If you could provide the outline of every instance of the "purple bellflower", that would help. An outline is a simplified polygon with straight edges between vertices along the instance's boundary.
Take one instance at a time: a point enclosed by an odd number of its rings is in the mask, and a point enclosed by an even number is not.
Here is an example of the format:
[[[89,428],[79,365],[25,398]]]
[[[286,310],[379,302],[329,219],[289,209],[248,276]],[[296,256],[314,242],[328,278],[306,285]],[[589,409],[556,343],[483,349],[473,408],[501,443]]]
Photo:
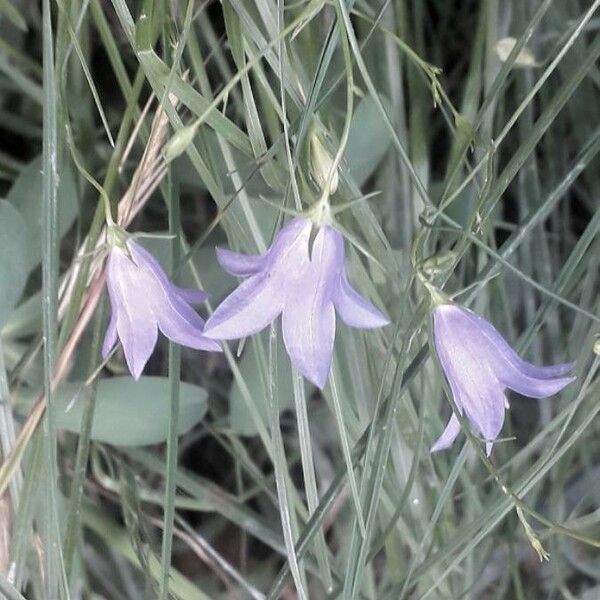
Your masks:
[[[151,254],[119,230],[113,230],[108,237],[113,239],[107,262],[107,285],[112,311],[102,350],[103,358],[107,357],[119,338],[122,344],[127,364],[135,380],[139,378],[157,342],[158,330],[174,342],[199,350],[222,351],[219,343],[203,335],[204,321],[189,304],[199,304],[207,299],[207,294],[201,290],[179,288],[171,282],[158,262]]]
[[[270,247],[263,255],[249,256],[217,248],[217,257],[222,267],[233,275],[247,277],[219,306],[207,321],[204,333],[210,338],[226,340],[249,336],[260,331],[281,314],[284,344],[294,366],[309,380],[322,389],[325,385],[330,370],[335,334],[336,311],[344,322],[350,326],[360,328],[377,328],[390,323],[385,316],[351,287],[346,274],[343,236],[330,225],[320,226],[310,249],[312,220],[299,217],[293,219],[279,231]]]
[[[561,364],[553,366],[538,367],[522,359],[509,345],[491,323],[466,308],[450,303],[437,304],[433,314],[433,338],[435,349],[458,410],[465,415],[486,441],[486,450],[488,455],[503,426],[505,410],[509,407],[505,394],[507,388],[529,397],[542,398],[556,394],[575,378],[568,375],[574,364]],[[460,422],[454,413],[444,431],[430,450],[434,452],[450,447],[460,432]]]

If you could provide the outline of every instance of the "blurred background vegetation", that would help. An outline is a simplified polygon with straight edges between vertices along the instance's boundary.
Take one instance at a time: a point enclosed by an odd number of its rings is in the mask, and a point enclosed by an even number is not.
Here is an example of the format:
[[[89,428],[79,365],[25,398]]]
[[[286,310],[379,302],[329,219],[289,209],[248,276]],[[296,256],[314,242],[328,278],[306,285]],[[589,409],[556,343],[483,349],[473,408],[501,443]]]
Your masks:
[[[7,598],[145,598],[582,599],[600,598],[599,361],[593,350],[599,328],[600,187],[599,0],[221,0],[0,0],[0,429],[0,591]],[[142,240],[179,284],[202,287],[212,294],[204,315],[237,283],[216,265],[215,244],[254,254],[268,246],[283,214],[309,208],[319,197],[317,143],[332,157],[343,144],[339,187],[332,199],[345,240],[352,284],[391,315],[392,326],[368,333],[339,326],[331,381],[322,395],[293,373],[276,328],[216,355],[172,347],[162,338],[141,381],[129,378],[120,349],[104,366],[98,353],[108,318],[102,278],[103,218],[99,192],[103,190],[129,230],[170,235]],[[447,453],[428,454],[449,413],[441,376],[428,348],[428,294],[413,276],[412,260],[438,256],[434,276],[447,292],[491,320],[526,358],[540,364],[575,360],[577,380],[558,397],[539,401],[513,396],[503,433],[488,464],[463,435]],[[551,554],[548,562],[538,560],[540,544]]]

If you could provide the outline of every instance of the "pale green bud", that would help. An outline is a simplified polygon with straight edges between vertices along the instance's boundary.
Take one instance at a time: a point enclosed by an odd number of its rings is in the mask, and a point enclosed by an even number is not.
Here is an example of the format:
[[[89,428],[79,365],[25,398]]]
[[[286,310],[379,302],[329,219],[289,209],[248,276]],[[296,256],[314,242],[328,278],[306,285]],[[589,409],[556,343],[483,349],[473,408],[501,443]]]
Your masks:
[[[107,227],[107,242],[111,247],[115,246],[124,250],[128,249],[127,248],[127,241],[129,236],[122,228],[114,224]]]
[[[163,151],[163,155],[167,163],[172,161],[184,152],[193,141],[198,129],[198,125],[195,123],[192,124],[179,129],[168,141],[165,145]]]
[[[314,133],[310,136],[311,165],[313,178],[321,190],[325,191],[329,181],[329,187],[328,191],[331,195],[336,192],[338,186],[339,180],[337,168],[331,173],[334,164],[334,160],[322,142],[318,134]]]
[[[421,266],[421,271],[429,277],[447,272],[453,265],[456,259],[456,254],[449,250],[447,251],[441,252],[424,260]]]
[[[507,37],[498,41],[495,46],[495,50],[497,55],[502,62],[506,61],[517,41],[514,37]],[[516,58],[515,65],[521,67],[536,67],[538,64],[533,53],[527,47],[523,47]]]

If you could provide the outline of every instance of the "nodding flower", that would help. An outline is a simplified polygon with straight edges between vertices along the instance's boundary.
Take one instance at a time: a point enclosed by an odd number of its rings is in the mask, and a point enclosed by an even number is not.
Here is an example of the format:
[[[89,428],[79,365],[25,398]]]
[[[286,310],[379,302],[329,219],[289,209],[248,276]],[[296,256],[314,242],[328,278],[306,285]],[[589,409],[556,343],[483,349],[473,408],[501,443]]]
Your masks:
[[[105,359],[119,339],[122,345],[129,370],[135,379],[139,378],[156,344],[159,330],[172,341],[198,350],[221,351],[219,343],[204,336],[204,321],[190,305],[205,301],[208,295],[201,290],[179,288],[171,282],[158,262],[152,255],[121,231],[109,235],[110,248],[106,271],[108,292],[112,311],[102,350]]]
[[[241,338],[259,332],[281,314],[284,344],[294,366],[309,380],[322,389],[325,385],[330,371],[335,334],[336,311],[344,322],[350,326],[360,328],[377,328],[390,323],[386,317],[352,288],[346,275],[344,243],[342,235],[330,225],[320,226],[310,248],[310,240],[313,223],[310,219],[299,217],[293,219],[279,231],[269,249],[262,255],[245,255],[217,248],[217,257],[222,267],[231,274],[247,278],[220,304],[206,323],[204,334],[211,338],[224,340]]]
[[[449,386],[457,409],[464,414],[486,442],[486,450],[488,455],[503,426],[505,413],[508,403],[505,393],[507,388],[526,396],[543,398],[557,393],[575,379],[567,374],[573,369],[573,363],[539,367],[522,359],[511,347],[491,323],[468,309],[452,303],[438,303],[433,311],[433,341],[436,353]],[[450,447],[460,432],[460,422],[454,413],[441,436],[431,448],[432,453]]]

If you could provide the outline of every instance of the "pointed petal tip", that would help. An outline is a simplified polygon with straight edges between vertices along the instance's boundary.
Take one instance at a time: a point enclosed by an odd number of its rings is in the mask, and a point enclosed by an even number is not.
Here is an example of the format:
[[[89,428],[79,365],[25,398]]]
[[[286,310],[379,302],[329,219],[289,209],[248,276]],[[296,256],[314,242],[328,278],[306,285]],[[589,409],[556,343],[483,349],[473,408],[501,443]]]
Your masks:
[[[232,331],[228,322],[212,324],[210,324],[210,318],[206,323],[201,336],[209,343],[214,344],[214,348],[219,348],[215,351],[223,352],[223,347],[222,342],[227,341],[245,338],[259,332],[253,331],[249,333]]]
[[[284,285],[279,281],[257,275],[248,279],[241,284],[228,296],[224,299],[209,318],[204,326],[204,334],[207,338],[224,340],[238,339],[252,335],[262,330],[280,314],[283,309],[283,299]]]
[[[134,379],[134,380],[138,381],[140,378],[143,372],[145,365],[145,364],[136,364],[132,365],[128,365],[131,374]]]
[[[139,380],[150,357],[144,358],[133,356],[135,357],[129,357],[126,352],[126,360],[128,367],[130,371],[135,380]]]
[[[505,378],[503,382],[506,386],[520,394],[534,398],[544,398],[552,396],[558,393],[575,380],[575,376],[558,377],[549,379],[527,377],[521,374]]]
[[[305,366],[295,365],[299,372],[310,382],[314,385],[322,392],[327,383],[329,374],[329,368],[326,372],[324,371],[317,372],[317,369],[307,369]]]
[[[262,255],[250,255],[239,253],[225,248],[217,247],[215,249],[218,263],[228,273],[235,276],[249,276],[257,273],[263,268],[266,258]]]
[[[326,385],[328,380],[329,372],[327,371],[326,373],[317,375],[312,377],[307,377],[309,381],[322,391]]]
[[[299,289],[298,297],[301,301],[288,302],[284,309],[282,319],[282,330],[284,345],[292,363],[302,375],[321,390],[325,387],[331,368],[335,336],[335,311],[332,302],[320,303],[319,294],[305,297]]]
[[[443,432],[430,449],[430,453],[434,453],[443,450],[448,449],[454,442],[460,431],[460,422],[453,412]]]
[[[222,341],[232,339],[237,339],[228,336],[226,331],[227,327],[227,321],[221,323],[214,320],[212,314],[206,322],[202,331],[202,336],[220,346]]]
[[[444,450],[448,449],[450,446],[448,446],[444,445],[437,442],[431,446],[429,451],[431,455],[432,454],[437,453]]]
[[[118,339],[117,326],[117,320],[116,313],[114,310],[110,318],[105,334],[102,347],[102,359],[105,360],[112,350],[116,344]]]
[[[384,327],[391,324],[391,319],[384,314],[385,313],[380,312],[380,323],[377,327]]]
[[[437,453],[447,448],[448,447],[443,447],[437,442],[431,446],[429,451],[431,455],[432,454]]]
[[[155,347],[158,334],[158,330],[155,325],[154,327],[145,338],[139,337],[134,340],[121,337],[126,363],[130,372],[135,380],[139,379]],[[136,335],[140,335],[139,330]]]
[[[431,446],[429,451],[431,455],[432,454],[437,453],[448,449],[453,445],[453,441],[448,443],[444,442],[443,440],[439,439]]]
[[[545,379],[550,380],[567,376],[573,369],[575,365],[575,362],[544,366],[539,366],[524,360],[517,356],[513,362],[516,368],[523,374],[527,376],[539,379]]]
[[[380,310],[356,291],[349,283],[346,273],[342,266],[342,272],[333,296],[333,300],[336,310],[343,321],[349,326],[364,329],[372,329],[382,327],[387,325],[391,322]]]
[[[361,325],[357,325],[358,328],[367,329],[372,329],[381,328],[391,324],[391,320],[381,311],[372,305],[373,309],[368,317]]]
[[[114,344],[109,346],[105,343],[103,346],[101,356],[102,356],[102,360],[105,361],[114,347]]]
[[[564,363],[551,366],[546,369],[552,369],[552,373],[551,377],[561,377],[566,376],[574,370],[576,364],[573,360],[573,362]],[[575,379],[575,377],[572,378]]]
[[[286,332],[284,328],[284,343],[288,354],[293,365],[302,376],[322,391],[327,383],[331,367],[331,355],[324,358],[315,357],[298,350],[296,346],[290,346],[289,342],[286,342]]]
[[[184,288],[173,285],[172,288],[175,293],[184,301],[189,304],[201,304],[207,300],[211,296],[203,290],[199,289],[189,288]]]
[[[223,347],[221,342],[214,340],[203,335],[201,341],[199,341],[199,345],[202,344],[202,347],[199,347],[196,349],[211,352],[223,352]]]
[[[172,314],[170,319],[163,318],[159,319],[159,328],[164,335],[172,342],[197,350],[222,352],[222,346],[220,342],[206,335],[204,331],[204,321],[201,326],[193,326],[184,321],[174,319]]]
[[[209,328],[208,326],[209,320],[206,325],[203,331],[203,336],[209,339],[211,339],[215,340],[220,339],[216,336],[215,336],[212,330],[213,328]]]
[[[102,349],[102,359],[105,361],[115,346],[116,344],[116,335],[114,338],[110,335],[110,331],[107,331],[103,344]]]
[[[573,376],[569,376],[558,379],[557,382],[563,382],[561,387],[558,391],[562,390],[565,387],[576,380],[578,376],[571,375]]]
[[[220,340],[236,339],[229,336],[229,332],[225,331],[225,327],[223,327],[218,323],[215,325],[211,324],[211,319],[209,318],[204,327],[203,332],[203,337],[216,342]]]

